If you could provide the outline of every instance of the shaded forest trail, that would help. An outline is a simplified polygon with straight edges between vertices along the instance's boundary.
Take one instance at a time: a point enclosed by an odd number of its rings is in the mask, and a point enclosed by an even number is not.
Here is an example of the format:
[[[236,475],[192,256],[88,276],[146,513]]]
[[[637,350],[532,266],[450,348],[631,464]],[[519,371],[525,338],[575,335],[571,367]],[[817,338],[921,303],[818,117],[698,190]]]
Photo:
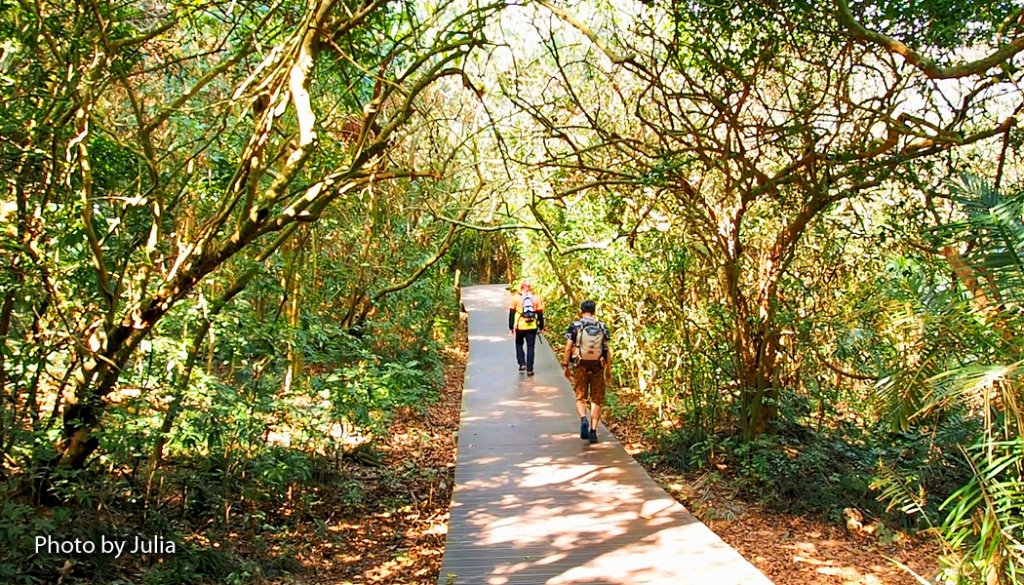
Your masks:
[[[754,584],[771,582],[661,489],[605,428],[600,429],[601,442],[593,446],[579,439],[571,389],[547,343],[538,346],[535,377],[528,378],[516,372],[513,344],[506,327],[507,288],[500,286],[476,286],[463,290],[463,301],[469,313],[469,354],[463,396],[454,491],[445,555],[439,578],[441,584],[679,583]]]

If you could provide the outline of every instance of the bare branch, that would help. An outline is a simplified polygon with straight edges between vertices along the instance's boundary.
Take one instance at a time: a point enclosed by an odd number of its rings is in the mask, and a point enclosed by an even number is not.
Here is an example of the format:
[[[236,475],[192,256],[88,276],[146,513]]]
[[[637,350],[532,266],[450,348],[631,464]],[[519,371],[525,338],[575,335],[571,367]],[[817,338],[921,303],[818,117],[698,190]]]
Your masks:
[[[569,13],[553,4],[548,0],[535,0],[540,4],[546,8],[559,18],[582,33],[615,64],[619,65],[632,61],[635,57],[632,55],[620,55],[610,48],[598,34],[576,19]]]

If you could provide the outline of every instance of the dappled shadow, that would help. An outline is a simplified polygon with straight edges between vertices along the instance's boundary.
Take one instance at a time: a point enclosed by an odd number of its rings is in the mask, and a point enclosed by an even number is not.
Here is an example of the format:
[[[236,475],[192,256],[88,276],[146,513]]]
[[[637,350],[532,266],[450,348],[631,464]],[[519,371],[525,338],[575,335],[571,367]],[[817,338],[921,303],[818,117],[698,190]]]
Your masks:
[[[473,342],[479,343],[483,342],[488,343],[494,343],[505,342],[509,341],[511,336],[480,335],[476,335],[474,336],[470,336],[470,341]]]
[[[504,308],[508,290],[500,286],[464,288],[463,299],[470,316],[470,358],[467,367],[459,433],[458,460],[446,551],[438,583],[477,584],[597,584],[678,583],[753,584],[769,581],[663,491],[603,428],[602,442],[593,446],[580,439],[572,392],[549,345],[537,346],[536,377],[528,378],[517,371]]]
[[[448,537],[448,551],[441,576],[443,584],[448,575],[456,575],[456,583],[756,583],[752,568],[663,492],[659,494],[635,482],[630,470],[585,463],[549,463],[544,459],[457,485]]]

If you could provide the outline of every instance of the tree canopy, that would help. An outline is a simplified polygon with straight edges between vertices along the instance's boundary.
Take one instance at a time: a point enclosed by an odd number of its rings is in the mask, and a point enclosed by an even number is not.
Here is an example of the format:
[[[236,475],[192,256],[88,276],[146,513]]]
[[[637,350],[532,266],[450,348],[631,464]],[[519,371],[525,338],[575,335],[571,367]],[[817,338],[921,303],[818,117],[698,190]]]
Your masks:
[[[751,478],[785,463],[799,477],[804,460],[780,456],[786,445],[869,445],[877,450],[904,440],[923,451],[913,464],[862,454],[857,477],[875,480],[873,496],[919,520],[941,526],[961,577],[1014,583],[1019,562],[1021,207],[1020,129],[1024,4],[1018,1],[556,2],[329,0],[141,2],[12,0],[0,3],[0,168],[4,176],[0,265],[0,473],[10,497],[53,506],[68,505],[75,489],[62,478],[96,467],[131,477],[149,497],[165,462],[200,454],[249,459],[284,427],[307,452],[325,454],[334,440],[370,437],[396,409],[422,402],[437,387],[438,350],[453,333],[459,285],[531,275],[551,300],[555,324],[569,320],[582,298],[595,298],[615,330],[617,413],[659,422],[656,440],[677,465],[694,467],[733,457]],[[943,471],[921,471],[941,458]],[[961,449],[955,462],[938,452]]]

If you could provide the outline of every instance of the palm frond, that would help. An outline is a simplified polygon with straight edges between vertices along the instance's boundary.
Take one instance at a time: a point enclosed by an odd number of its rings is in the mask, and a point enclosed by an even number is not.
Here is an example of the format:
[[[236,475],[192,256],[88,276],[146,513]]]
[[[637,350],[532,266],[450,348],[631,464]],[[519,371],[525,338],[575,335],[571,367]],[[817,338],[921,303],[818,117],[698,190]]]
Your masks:
[[[965,175],[949,183],[948,199],[956,204],[962,218],[931,230],[932,241],[943,249],[956,280],[946,282],[907,278],[908,294],[898,309],[890,312],[895,326],[914,335],[909,359],[876,387],[876,395],[893,418],[904,421],[944,412],[961,412],[984,422],[977,443],[962,452],[972,470],[971,479],[942,503],[940,509],[946,516],[940,528],[944,544],[957,554],[955,566],[962,580],[1016,584],[1024,563],[1024,391],[1024,194],[1005,195],[977,176]],[[881,470],[878,487],[889,502],[913,513],[921,509],[904,479]]]
[[[945,540],[952,548],[962,550],[974,566],[995,568],[1004,574],[1015,574],[1024,564],[1024,546],[1022,542],[1024,523],[1021,513],[1024,508],[1024,484],[1021,473],[1021,464],[1024,459],[1024,439],[1017,438],[1009,441],[982,441],[964,453],[972,467],[973,476],[970,482],[952,494],[939,508],[950,510],[942,528]]]

